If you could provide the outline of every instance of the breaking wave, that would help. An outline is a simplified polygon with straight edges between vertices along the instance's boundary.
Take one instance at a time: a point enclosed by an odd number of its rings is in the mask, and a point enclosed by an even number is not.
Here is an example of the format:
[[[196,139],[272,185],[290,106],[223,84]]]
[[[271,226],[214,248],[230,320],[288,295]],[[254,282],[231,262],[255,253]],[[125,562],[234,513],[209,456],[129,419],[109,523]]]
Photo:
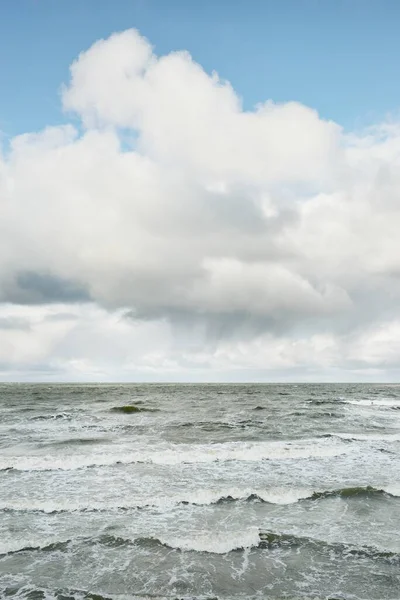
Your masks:
[[[114,503],[109,505],[103,503],[88,505],[74,504],[69,501],[63,505],[59,503],[43,502],[36,503],[29,500],[16,500],[11,504],[0,505],[0,511],[7,512],[36,512],[50,515],[71,512],[123,512],[133,510],[140,510],[148,508],[166,510],[182,505],[201,506],[208,506],[238,503],[254,503],[278,505],[292,504],[303,501],[319,501],[331,498],[341,498],[345,499],[358,498],[384,498],[388,499],[400,497],[400,489],[389,486],[385,489],[380,489],[369,486],[358,486],[354,487],[345,487],[331,490],[313,491],[305,489],[287,488],[272,488],[265,490],[226,490],[222,491],[212,490],[199,490],[179,496],[162,497],[149,502],[141,500],[133,500],[130,504],[118,505]]]
[[[245,531],[230,532],[226,534],[203,534],[193,538],[177,538],[165,539],[161,536],[138,537],[133,539],[110,535],[104,535],[94,538],[79,538],[55,542],[42,546],[29,546],[1,554],[0,559],[17,554],[37,552],[48,553],[67,553],[75,546],[86,547],[100,546],[110,548],[134,547],[149,550],[167,549],[182,552],[191,552],[213,554],[227,554],[231,552],[241,552],[249,549],[254,551],[261,550],[273,551],[278,549],[295,550],[301,547],[308,547],[331,555],[333,553],[347,557],[364,557],[376,560],[387,560],[391,562],[400,563],[400,554],[396,552],[383,550],[372,546],[359,546],[343,543],[336,543],[312,538],[277,532],[261,531],[256,528],[251,528]]]
[[[3,457],[0,461],[0,471],[11,470],[28,471],[71,470],[93,467],[110,467],[116,465],[141,463],[173,465],[186,463],[193,464],[232,461],[255,462],[266,460],[277,460],[319,458],[338,456],[349,451],[343,439],[315,438],[306,440],[296,441],[242,442],[233,442],[197,445],[172,444],[152,450],[122,450],[109,454],[104,453],[97,455],[80,454],[60,457],[35,455],[27,456]]]

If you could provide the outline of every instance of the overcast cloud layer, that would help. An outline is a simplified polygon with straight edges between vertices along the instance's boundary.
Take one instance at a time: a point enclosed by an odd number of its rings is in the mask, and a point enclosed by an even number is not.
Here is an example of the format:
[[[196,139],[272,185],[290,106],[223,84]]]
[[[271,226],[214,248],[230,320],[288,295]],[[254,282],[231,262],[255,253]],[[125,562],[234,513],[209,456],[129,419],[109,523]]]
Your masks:
[[[0,156],[0,379],[69,380],[398,380],[400,373],[400,122],[383,123],[362,133],[346,134],[338,124],[321,119],[315,110],[297,103],[275,104],[270,100],[246,113],[229,83],[207,73],[184,51],[156,57],[149,43],[132,29],[96,43],[72,64],[70,81],[62,90],[62,103],[73,124],[18,136]]]

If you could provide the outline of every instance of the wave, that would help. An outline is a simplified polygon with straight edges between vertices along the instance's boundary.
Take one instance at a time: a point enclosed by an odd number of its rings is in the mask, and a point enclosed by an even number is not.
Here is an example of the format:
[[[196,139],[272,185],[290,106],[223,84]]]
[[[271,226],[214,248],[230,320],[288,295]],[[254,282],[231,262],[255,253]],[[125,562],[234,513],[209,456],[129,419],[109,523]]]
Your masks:
[[[320,500],[335,497],[343,498],[366,497],[370,498],[375,497],[380,497],[391,498],[400,497],[400,491],[392,487],[388,490],[375,488],[371,486],[359,486],[354,487],[342,488],[332,490],[316,491],[307,494],[307,491],[292,489],[282,491],[280,490],[268,492],[261,492],[253,493],[246,497],[234,497],[230,495],[219,498],[214,504],[220,504],[240,501],[253,502],[258,502],[272,504],[291,504],[301,501],[314,500]]]
[[[50,553],[56,552],[65,553],[71,550],[74,545],[93,546],[97,545],[112,548],[117,548],[133,546],[152,548],[162,546],[172,548],[158,539],[151,537],[140,537],[132,539],[105,534],[96,538],[84,537],[53,542],[40,546],[25,546],[21,548],[0,554],[0,559],[22,553],[31,553],[35,552]]]
[[[341,399],[333,398],[330,398],[326,399],[316,399],[318,400],[311,399],[308,401],[309,403],[317,406],[330,404],[339,405],[346,404],[346,401],[340,398]]]
[[[259,534],[260,540],[258,548],[273,550],[279,548],[284,548],[295,549],[304,546],[314,547],[320,552],[326,551],[330,556],[334,553],[349,557],[369,558],[375,560],[379,559],[388,560],[391,562],[400,563],[400,553],[392,551],[382,550],[372,546],[356,546],[348,543],[332,542],[307,537],[303,537],[291,534],[268,532],[262,532]]]
[[[123,406],[116,406],[110,409],[112,413],[113,412],[125,414],[130,414],[144,412],[159,412],[159,409],[140,407],[142,406],[130,405],[125,405]]]
[[[397,399],[383,398],[368,399],[350,400],[345,400],[346,404],[349,404],[354,406],[367,407],[389,408],[396,407],[400,407],[400,399],[398,396]]]
[[[76,512],[84,513],[111,512],[122,512],[147,509],[169,510],[179,506],[192,506],[196,507],[207,506],[215,506],[233,503],[289,504],[307,498],[309,493],[296,490],[274,490],[263,492],[256,492],[227,490],[222,492],[210,490],[200,490],[195,492],[174,497],[169,496],[148,502],[141,499],[119,506],[114,502],[108,505],[103,503],[87,505],[79,504],[71,504],[70,500],[64,504],[48,502],[35,503],[28,500],[20,501],[16,500],[11,504],[0,505],[0,511],[12,513],[20,512],[41,513],[51,515]]]
[[[64,411],[60,412],[44,414],[40,414],[30,417],[29,421],[37,421],[62,420],[71,420],[77,417],[76,413],[83,413],[87,412],[87,416],[93,417],[94,415],[82,409],[75,409],[74,413]],[[158,409],[142,406],[143,401],[137,401],[135,405],[129,405],[115,406],[110,409],[111,412],[126,414],[129,414],[145,412],[160,412]],[[33,412],[39,410],[36,408],[32,409],[25,409]],[[23,412],[21,409],[19,412]]]
[[[84,537],[53,542],[42,546],[28,546],[0,554],[0,560],[16,554],[27,553],[64,553],[69,552],[75,547],[87,547],[100,546],[113,549],[120,548],[135,547],[139,549],[153,550],[166,549],[179,552],[189,552],[224,555],[235,552],[266,550],[271,551],[282,549],[289,551],[307,547],[320,553],[325,553],[332,557],[332,553],[348,558],[352,557],[369,558],[373,560],[383,560],[400,564],[400,553],[392,551],[380,549],[373,546],[357,546],[352,544],[337,542],[333,542],[292,534],[268,531],[262,531],[254,527],[244,531],[207,534],[206,533],[190,538],[176,538],[166,539],[161,536],[139,536],[135,538],[127,538],[106,534],[94,538],[90,537]]]
[[[173,444],[163,445],[150,450],[136,450],[132,448],[121,449],[120,452],[107,455],[103,454],[96,456],[84,454],[59,457],[31,455],[27,456],[3,457],[0,461],[0,471],[11,469],[19,471],[30,471],[73,470],[94,467],[107,467],[140,463],[158,464],[163,465],[198,464],[233,461],[244,462],[257,462],[265,460],[279,460],[333,457],[347,453],[348,449],[341,439],[334,440],[320,437],[305,440],[257,442],[231,442],[211,444],[194,444],[189,446],[185,444]]]
[[[315,412],[311,413],[306,409],[301,411],[297,410],[287,414],[288,417],[305,417],[308,419],[343,418],[343,415],[330,411],[319,412]]]
[[[30,418],[31,421],[38,421],[57,420],[63,419],[66,420],[72,420],[74,417],[74,415],[70,413],[55,413],[57,414],[50,413],[52,414],[44,415],[38,415]]]
[[[389,486],[380,489],[370,486],[355,486],[319,491],[296,488],[273,488],[262,490],[200,490],[180,496],[160,498],[151,502],[147,502],[142,499],[134,500],[130,503],[118,506],[115,502],[109,505],[103,503],[87,505],[79,504],[73,504],[68,500],[64,504],[48,502],[40,502],[36,504],[29,500],[20,501],[16,500],[11,504],[0,505],[0,512],[26,512],[41,513],[51,515],[76,512],[86,513],[99,512],[122,512],[135,510],[152,509],[168,510],[178,506],[216,506],[234,503],[284,505],[293,504],[305,501],[319,501],[331,498],[341,498],[346,499],[357,498],[384,498],[388,499],[400,497],[400,488]]]
[[[54,589],[23,585],[19,588],[15,585],[13,585],[9,588],[5,588],[4,592],[6,597],[11,596],[28,600],[34,599],[59,600],[111,600],[122,597],[113,595],[113,597],[103,595],[97,592],[96,593],[84,590],[70,589]],[[171,600],[170,598],[161,596],[142,597],[140,596],[131,596],[137,600],[150,600],[150,598],[154,598],[154,600]]]
[[[377,497],[396,497],[400,496],[400,494],[392,493],[384,489],[380,489],[369,486],[354,487],[342,488],[334,490],[328,490],[320,492],[314,492],[308,499],[315,500],[319,500],[324,498],[337,497],[345,498],[364,497],[370,497],[368,498]]]
[[[255,424],[253,420],[240,421],[239,423],[224,421],[217,421],[201,421],[181,422],[173,423],[168,425],[168,429],[178,430],[178,432],[181,428],[188,429],[199,429],[203,431],[217,432],[221,430],[228,430],[237,429],[237,425],[249,424],[253,425]]]
[[[338,438],[344,441],[359,441],[400,441],[400,433],[345,433],[335,432],[335,433],[324,434],[323,437],[329,438],[330,437],[334,438]]]
[[[17,554],[22,553],[39,552],[66,552],[72,544],[72,540],[68,539],[69,540],[53,542],[42,546],[25,546],[19,549],[6,552],[0,553],[0,559]]]
[[[110,443],[111,440],[109,438],[101,437],[78,437],[76,438],[69,438],[38,444],[38,447],[42,448],[51,447],[61,447],[74,445],[79,446],[94,445],[99,444]]]
[[[356,486],[354,487],[346,487],[329,490],[317,491],[311,491],[306,489],[292,488],[273,488],[266,490],[257,490],[249,493],[248,491],[240,492],[229,492],[215,499],[205,497],[200,494],[198,499],[195,499],[197,495],[193,493],[191,501],[185,500],[180,501],[179,504],[206,505],[218,505],[241,502],[250,503],[258,503],[280,505],[294,504],[300,501],[313,501],[336,497],[343,498],[364,497],[391,498],[400,497],[400,489],[397,489],[392,486],[387,489],[381,489],[370,486]]]

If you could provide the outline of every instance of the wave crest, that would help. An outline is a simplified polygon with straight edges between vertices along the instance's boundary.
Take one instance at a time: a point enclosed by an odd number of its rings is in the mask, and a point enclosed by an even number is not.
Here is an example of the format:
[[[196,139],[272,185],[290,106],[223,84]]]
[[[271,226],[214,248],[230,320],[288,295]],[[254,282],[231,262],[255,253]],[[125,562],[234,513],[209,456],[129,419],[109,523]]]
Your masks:
[[[201,490],[188,493],[183,496],[160,498],[156,501],[148,502],[139,499],[128,505],[119,506],[114,503],[110,505],[99,504],[95,505],[72,505],[69,501],[62,505],[49,502],[35,505],[31,500],[20,501],[16,500],[13,504],[6,504],[0,505],[0,511],[7,512],[34,512],[52,515],[63,513],[80,512],[117,512],[158,508],[162,511],[172,509],[177,506],[218,506],[239,503],[282,505],[310,501],[321,501],[332,498],[350,499],[355,498],[366,498],[387,499],[400,497],[400,489],[389,486],[385,489],[381,489],[370,486],[355,486],[319,491],[291,488],[273,488],[265,490]]]
[[[68,552],[73,545],[83,546],[100,546],[109,548],[135,547],[150,550],[166,549],[178,552],[190,552],[212,554],[228,554],[232,552],[257,551],[273,551],[278,549],[295,550],[301,547],[309,547],[315,549],[319,552],[334,553],[347,557],[362,557],[374,560],[384,560],[393,563],[400,564],[400,554],[396,552],[383,550],[372,546],[357,546],[345,543],[332,542],[291,534],[268,531],[260,531],[255,528],[242,532],[233,532],[226,534],[203,535],[193,539],[178,538],[167,540],[154,536],[136,538],[132,539],[109,535],[105,535],[95,538],[77,538],[73,540],[58,541],[41,547],[25,547],[0,555],[1,559],[19,553],[44,552]]]

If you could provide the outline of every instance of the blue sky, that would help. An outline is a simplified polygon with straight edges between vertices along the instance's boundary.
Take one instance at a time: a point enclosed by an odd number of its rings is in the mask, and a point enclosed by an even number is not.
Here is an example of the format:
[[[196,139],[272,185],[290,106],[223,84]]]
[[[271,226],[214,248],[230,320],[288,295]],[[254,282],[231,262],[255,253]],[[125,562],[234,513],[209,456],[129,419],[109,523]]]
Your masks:
[[[81,51],[86,50],[95,40],[134,26],[152,42],[158,55],[177,49],[187,49],[207,71],[217,70],[222,77],[230,80],[243,99],[245,109],[270,98],[276,101],[297,100],[318,110],[323,117],[333,119],[349,129],[355,129],[379,120],[388,113],[396,113],[400,103],[400,81],[398,67],[400,48],[400,2],[395,0],[178,0],[6,0],[1,4],[0,31],[0,128],[6,137],[64,121],[59,98],[60,85],[68,80],[68,67]]]

